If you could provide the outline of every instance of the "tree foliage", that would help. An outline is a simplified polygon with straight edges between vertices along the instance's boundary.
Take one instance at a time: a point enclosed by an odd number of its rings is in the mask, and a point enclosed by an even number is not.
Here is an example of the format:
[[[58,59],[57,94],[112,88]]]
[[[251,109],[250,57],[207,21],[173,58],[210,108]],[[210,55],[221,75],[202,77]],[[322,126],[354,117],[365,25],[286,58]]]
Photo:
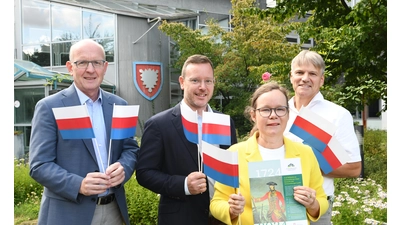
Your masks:
[[[207,21],[209,33],[203,34],[198,30],[193,30],[180,23],[163,21],[159,29],[170,37],[176,44],[179,55],[173,67],[179,70],[187,56],[194,54],[205,54],[214,62],[216,80],[215,95],[220,96],[222,100],[214,100],[210,103],[218,109],[232,116],[239,130],[239,135],[246,134],[250,129],[251,125],[243,116],[243,111],[253,91],[262,83],[261,75],[267,71],[272,74],[272,79],[292,90],[288,79],[291,59],[301,50],[300,44],[312,38],[317,45],[311,49],[321,53],[326,63],[325,84],[321,90],[326,98],[347,108],[351,111],[369,104],[379,99],[384,100],[383,111],[387,109],[387,0],[362,0],[352,8],[348,6],[346,0],[297,0],[289,1],[277,0],[276,8],[260,9],[254,0],[232,0],[232,18],[231,23],[233,30],[229,32],[219,27],[216,21]],[[292,32],[298,33],[302,42],[298,45],[287,43],[286,36]]]
[[[294,20],[309,17],[305,22],[292,22],[293,28],[300,36],[302,40],[314,39],[316,45],[312,50],[318,51],[325,59],[327,66],[326,82],[324,86],[326,93],[332,93],[326,98],[346,107],[358,106],[362,109],[365,104],[369,104],[379,99],[384,100],[383,111],[387,110],[387,0],[360,0],[352,9],[345,0],[316,0],[312,1],[304,0],[296,0],[288,1],[278,0],[275,8],[264,10],[256,8],[250,8],[243,10],[250,14],[255,14],[263,18],[269,16],[278,21],[289,19]]]
[[[215,91],[215,95],[221,97],[222,101],[218,99],[211,100],[210,104],[225,113],[230,115],[234,119],[239,135],[246,135],[250,130],[252,126],[243,114],[246,105],[249,104],[249,99],[254,90],[263,82],[262,78],[262,74],[267,71],[272,74],[271,80],[275,80],[283,84],[290,86],[288,76],[290,69],[290,60],[300,51],[300,46],[288,43],[285,36],[290,32],[289,22],[284,20],[279,22],[274,21],[270,18],[261,19],[256,15],[246,15],[239,9],[254,7],[254,0],[248,0],[243,1],[232,0],[232,12],[233,18],[230,24],[235,28],[231,31],[227,31],[218,26],[217,21],[209,20],[207,22],[209,33],[203,34],[198,30],[192,30],[181,23],[163,21],[159,28],[163,32],[171,38],[179,47],[179,56],[173,67],[177,69],[181,68],[185,59],[192,54],[200,54],[207,55],[212,61],[214,65],[214,71],[216,79]]]

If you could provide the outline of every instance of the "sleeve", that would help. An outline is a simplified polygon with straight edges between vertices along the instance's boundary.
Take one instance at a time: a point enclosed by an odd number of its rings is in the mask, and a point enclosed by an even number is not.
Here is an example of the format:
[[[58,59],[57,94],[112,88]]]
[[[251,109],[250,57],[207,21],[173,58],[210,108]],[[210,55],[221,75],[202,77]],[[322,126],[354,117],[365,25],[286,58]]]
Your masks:
[[[237,217],[233,220],[231,220],[229,212],[229,204],[228,202],[230,194],[231,194],[235,193],[235,189],[232,187],[223,184],[218,182],[216,182],[214,188],[215,190],[214,195],[210,202],[210,211],[213,216],[225,224],[229,225],[238,224],[238,218],[240,217]]]

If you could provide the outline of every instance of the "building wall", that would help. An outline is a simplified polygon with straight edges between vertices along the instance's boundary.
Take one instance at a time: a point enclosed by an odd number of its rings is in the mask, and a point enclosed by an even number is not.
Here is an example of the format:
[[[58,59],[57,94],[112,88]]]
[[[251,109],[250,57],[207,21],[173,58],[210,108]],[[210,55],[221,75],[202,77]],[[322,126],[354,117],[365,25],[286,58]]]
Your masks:
[[[140,105],[139,114],[139,125],[136,132],[137,136],[141,136],[144,122],[153,115],[170,107],[170,96],[169,61],[169,41],[168,37],[161,33],[158,29],[159,23],[149,30],[153,26],[156,21],[149,23],[147,18],[138,18],[118,15],[117,20],[117,40],[118,51],[117,56],[118,68],[118,75],[116,83],[117,89],[117,94],[127,100],[129,104],[136,105]],[[161,62],[163,70],[162,72],[163,78],[162,88],[158,96],[151,101],[142,96],[136,88],[133,79],[133,62]]]

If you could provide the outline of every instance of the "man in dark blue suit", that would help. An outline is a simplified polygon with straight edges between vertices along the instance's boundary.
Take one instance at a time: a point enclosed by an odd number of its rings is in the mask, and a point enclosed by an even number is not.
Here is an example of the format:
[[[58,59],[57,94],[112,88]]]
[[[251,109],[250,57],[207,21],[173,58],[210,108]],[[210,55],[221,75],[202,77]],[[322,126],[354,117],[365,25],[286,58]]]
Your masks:
[[[182,68],[182,74],[179,79],[181,89],[184,90],[184,99],[174,107],[159,113],[150,118],[145,124],[144,131],[141,141],[141,150],[139,151],[138,162],[136,173],[136,177],[139,184],[152,191],[161,194],[158,211],[158,225],[164,225],[189,224],[193,225],[218,224],[216,220],[211,217],[209,211],[210,197],[213,193],[213,181],[203,173],[199,167],[199,158],[198,145],[188,141],[185,136],[182,123],[181,111],[181,107],[188,107],[193,111],[197,111],[201,119],[202,112],[205,111],[219,113],[211,109],[208,103],[213,94],[214,88],[214,73],[212,63],[206,56],[198,55],[193,55],[187,59]],[[235,127],[232,118],[230,123],[231,133],[231,145],[237,142]],[[218,146],[225,149],[230,146]]]
[[[113,94],[103,91],[100,87],[106,72],[108,64],[103,47],[93,40],[85,39],[74,44],[70,50],[70,60],[66,64],[68,70],[75,80],[70,87],[43,99],[37,103],[32,121],[32,129],[30,147],[30,176],[45,187],[41,203],[38,221],[38,225],[111,225],[130,224],[127,207],[124,185],[130,178],[135,169],[137,158],[138,144],[132,137],[119,140],[112,140],[110,149],[110,141],[111,124],[114,105],[127,105],[127,101]],[[52,108],[85,105],[88,110],[95,135],[94,139],[64,139],[60,134]],[[111,152],[109,164],[108,160],[109,148]]]

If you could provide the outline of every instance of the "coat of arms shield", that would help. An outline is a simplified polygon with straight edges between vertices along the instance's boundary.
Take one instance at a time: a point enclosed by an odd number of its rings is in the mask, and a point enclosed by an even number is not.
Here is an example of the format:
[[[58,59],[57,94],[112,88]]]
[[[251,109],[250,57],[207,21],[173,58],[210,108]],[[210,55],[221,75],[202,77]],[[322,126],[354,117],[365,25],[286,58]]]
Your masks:
[[[136,87],[140,94],[147,99],[151,101],[157,97],[160,92],[162,88],[163,83],[162,64],[161,62],[133,62],[133,80]]]

